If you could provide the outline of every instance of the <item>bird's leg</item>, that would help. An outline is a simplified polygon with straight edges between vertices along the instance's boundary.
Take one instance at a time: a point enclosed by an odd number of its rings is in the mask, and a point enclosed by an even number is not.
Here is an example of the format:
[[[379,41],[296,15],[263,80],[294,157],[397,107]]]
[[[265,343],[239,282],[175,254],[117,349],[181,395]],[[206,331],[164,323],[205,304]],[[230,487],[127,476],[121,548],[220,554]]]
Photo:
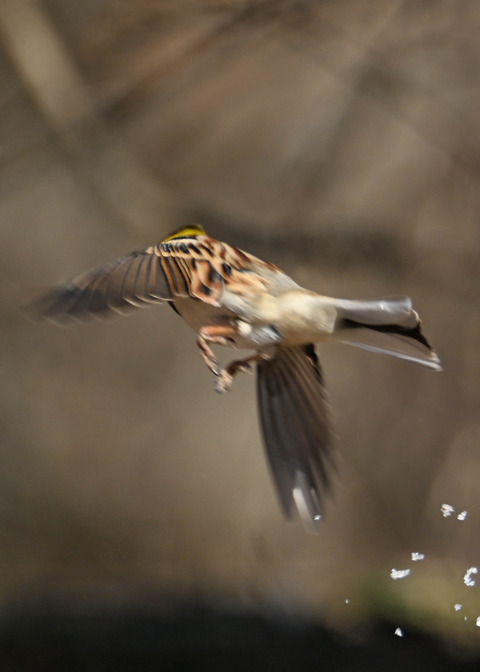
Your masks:
[[[261,352],[259,352],[240,360],[233,361],[223,370],[218,378],[216,386],[216,391],[220,393],[228,391],[232,384],[234,375],[239,372],[246,372],[251,373],[252,371],[251,363],[259,361],[265,358],[265,354]]]
[[[229,325],[212,325],[203,327],[198,331],[197,342],[202,358],[208,367],[214,374],[217,378],[216,391],[220,393],[228,391],[231,387],[233,381],[233,377],[239,372],[251,372],[251,363],[270,357],[266,352],[258,352],[243,359],[232,361],[225,369],[220,365],[209,344],[228,346],[234,344],[234,337],[237,333],[236,327]]]
[[[233,339],[236,333],[235,328],[230,325],[212,325],[203,327],[198,331],[197,344],[201,356],[208,368],[219,378],[225,374],[225,370],[221,367],[212,350],[209,344],[227,346],[232,345]]]

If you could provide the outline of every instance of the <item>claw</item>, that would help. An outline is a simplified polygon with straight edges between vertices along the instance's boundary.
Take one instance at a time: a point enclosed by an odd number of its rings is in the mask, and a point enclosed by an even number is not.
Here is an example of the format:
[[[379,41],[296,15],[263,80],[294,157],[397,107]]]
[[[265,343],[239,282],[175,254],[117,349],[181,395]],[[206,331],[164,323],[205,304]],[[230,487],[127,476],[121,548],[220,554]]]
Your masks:
[[[219,372],[216,383],[215,387],[216,393],[222,394],[230,390],[232,385],[233,380],[233,376],[227,370],[223,369]]]

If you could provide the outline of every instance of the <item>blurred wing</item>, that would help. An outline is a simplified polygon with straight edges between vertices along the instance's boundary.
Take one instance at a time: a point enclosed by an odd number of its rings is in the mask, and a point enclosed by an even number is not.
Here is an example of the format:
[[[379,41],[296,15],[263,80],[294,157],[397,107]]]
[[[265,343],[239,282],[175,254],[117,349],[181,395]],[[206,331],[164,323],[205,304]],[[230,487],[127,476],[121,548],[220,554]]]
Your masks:
[[[68,282],[55,287],[32,304],[30,308],[36,314],[61,324],[65,323],[72,319],[84,320],[91,316],[102,317],[113,311],[124,312],[133,307],[146,305],[152,302],[171,300],[174,296],[172,289],[173,282],[166,274],[160,258],[152,252],[153,247],[147,250],[133,253],[95,270],[79,275]],[[179,282],[180,290],[185,287],[185,282]],[[184,296],[189,294],[184,288]]]
[[[257,391],[260,420],[266,452],[283,510],[287,518],[291,518],[295,505],[305,522],[311,526],[312,522],[321,519],[323,495],[330,489],[329,473],[333,465],[329,411],[322,375],[313,345],[289,347],[279,347],[272,360],[263,360],[258,365]]]
[[[262,262],[242,251],[203,235],[173,238],[118,259],[100,268],[80,275],[52,289],[30,306],[32,312],[58,323],[65,323],[72,319],[84,320],[91,316],[103,317],[113,311],[124,312],[133,307],[141,307],[154,302],[169,301],[188,296],[213,305],[220,305],[220,298],[227,283],[238,293],[262,290],[267,283],[255,270],[255,266],[262,265],[268,269],[276,269],[273,265]]]

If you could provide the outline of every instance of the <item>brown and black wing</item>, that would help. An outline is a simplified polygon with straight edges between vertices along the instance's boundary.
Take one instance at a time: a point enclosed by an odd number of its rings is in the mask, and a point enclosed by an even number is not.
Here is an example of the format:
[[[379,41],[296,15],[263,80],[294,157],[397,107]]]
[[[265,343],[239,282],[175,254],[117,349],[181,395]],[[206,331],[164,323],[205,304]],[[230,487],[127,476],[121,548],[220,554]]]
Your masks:
[[[291,518],[296,507],[304,520],[308,523],[321,519],[323,497],[330,487],[329,475],[333,465],[332,442],[329,411],[323,379],[316,353],[313,345],[289,347],[278,347],[275,356],[269,360],[262,360],[258,365],[257,389],[259,412],[265,449],[283,510],[287,518]]]
[[[218,306],[225,285],[230,284],[238,291],[257,291],[264,288],[265,281],[251,269],[247,272],[253,261],[270,266],[235,248],[204,235],[173,238],[118,259],[104,266],[80,275],[52,289],[30,306],[30,312],[59,323],[68,323],[71,319],[84,320],[91,316],[103,317],[113,311],[125,312],[134,307],[144,306],[158,301],[174,301],[179,298],[188,296]]]

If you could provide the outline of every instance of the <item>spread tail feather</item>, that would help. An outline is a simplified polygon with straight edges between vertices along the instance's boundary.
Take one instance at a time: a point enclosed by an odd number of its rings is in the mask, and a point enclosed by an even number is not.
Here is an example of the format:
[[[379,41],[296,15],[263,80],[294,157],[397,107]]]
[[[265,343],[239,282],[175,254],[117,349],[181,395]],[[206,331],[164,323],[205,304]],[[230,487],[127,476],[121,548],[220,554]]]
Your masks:
[[[401,297],[371,301],[340,301],[337,308],[338,314],[338,321],[336,329],[337,339],[344,343],[376,352],[382,353],[418,364],[437,371],[442,370],[439,358],[421,331],[421,322],[408,297]]]

